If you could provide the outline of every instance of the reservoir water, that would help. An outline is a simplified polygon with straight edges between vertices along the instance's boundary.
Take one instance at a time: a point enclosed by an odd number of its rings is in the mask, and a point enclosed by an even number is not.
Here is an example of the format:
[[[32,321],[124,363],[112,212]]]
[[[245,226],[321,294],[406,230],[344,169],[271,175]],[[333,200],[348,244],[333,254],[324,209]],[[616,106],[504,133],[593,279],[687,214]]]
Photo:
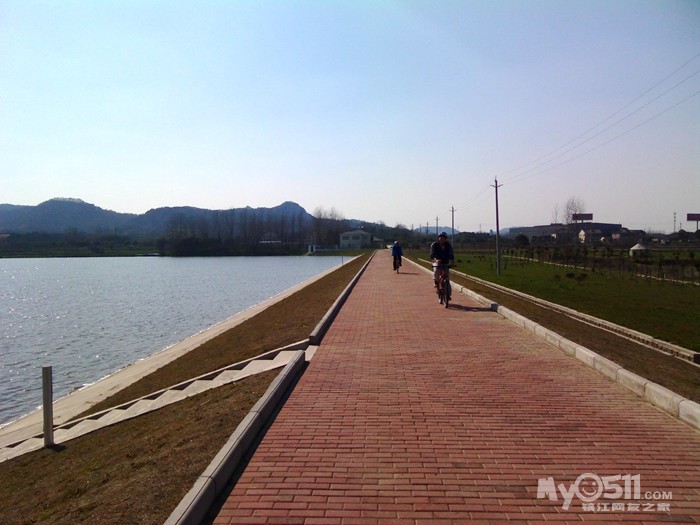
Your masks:
[[[109,258],[0,259],[0,424],[7,423],[37,408],[41,403],[41,367],[51,365],[53,369],[55,399],[104,377],[138,360],[160,351],[326,270],[341,263],[341,257],[301,257],[161,258],[157,257]]]

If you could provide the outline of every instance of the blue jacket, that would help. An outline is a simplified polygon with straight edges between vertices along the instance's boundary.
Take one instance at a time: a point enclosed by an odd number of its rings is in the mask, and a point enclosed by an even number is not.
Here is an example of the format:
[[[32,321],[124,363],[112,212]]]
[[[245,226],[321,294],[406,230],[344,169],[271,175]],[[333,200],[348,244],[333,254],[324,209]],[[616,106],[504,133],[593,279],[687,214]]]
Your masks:
[[[401,246],[399,245],[393,245],[391,249],[391,252],[392,256],[401,256],[403,255],[403,251]]]
[[[430,251],[430,256],[431,260],[437,259],[441,260],[445,264],[454,260],[454,254],[453,249],[449,241],[446,241],[444,246],[441,246],[439,242],[436,241],[431,244]]]

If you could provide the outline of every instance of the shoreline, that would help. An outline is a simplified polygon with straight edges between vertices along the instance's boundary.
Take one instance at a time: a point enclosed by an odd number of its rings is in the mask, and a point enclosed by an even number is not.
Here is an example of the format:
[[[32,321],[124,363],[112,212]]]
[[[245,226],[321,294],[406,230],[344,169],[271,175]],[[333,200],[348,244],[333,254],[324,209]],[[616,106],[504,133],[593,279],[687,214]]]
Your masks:
[[[156,353],[129,364],[107,376],[55,400],[53,404],[54,425],[61,424],[66,422],[119,391],[198,347],[204,343],[253,317],[267,308],[338,269],[355,258],[351,257],[342,263],[285,290],[224,320]],[[0,427],[0,447],[43,433],[43,411],[39,408],[23,416]]]

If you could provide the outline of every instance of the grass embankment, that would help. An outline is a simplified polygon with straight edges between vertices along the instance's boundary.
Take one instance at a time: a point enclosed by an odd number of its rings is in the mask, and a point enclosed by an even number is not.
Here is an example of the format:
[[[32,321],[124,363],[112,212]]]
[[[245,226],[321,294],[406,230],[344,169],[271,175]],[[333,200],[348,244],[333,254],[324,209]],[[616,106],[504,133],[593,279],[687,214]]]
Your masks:
[[[0,463],[0,524],[99,524],[162,524],[252,406],[260,397],[277,374],[278,370],[253,376],[242,381],[212,390],[137,418],[103,429],[66,443],[58,450],[40,450]],[[219,336],[128,388],[128,394],[120,393],[107,400],[110,406],[120,403],[123,396],[131,399],[186,379],[306,337],[366,260],[362,257],[292,295],[230,331]]]
[[[498,277],[487,261],[477,259],[466,254],[456,254],[459,271],[614,322],[657,337],[660,332],[670,337],[675,333],[674,327],[678,327],[678,332],[685,334],[684,341],[696,341],[698,322],[690,326],[677,326],[699,316],[696,308],[688,308],[688,300],[700,291],[696,287],[651,283],[607,283],[607,287],[597,281],[610,278],[591,275],[580,283],[563,275],[575,270],[561,267],[541,268],[536,264],[515,265],[509,262],[507,269]],[[648,348],[531,303],[494,290],[453,273],[452,280],[502,305],[619,364],[628,370],[668,388],[687,398],[700,402],[700,369],[679,359]],[[620,322],[626,319],[635,319],[638,315],[649,319],[647,308],[655,308],[656,317],[651,316],[649,326]],[[669,295],[679,301],[674,307]],[[663,338],[681,344],[674,337]],[[675,312],[680,309],[693,310],[685,313]],[[636,287],[644,289],[645,295],[639,290],[634,293]],[[425,259],[424,254],[412,254]],[[613,316],[619,310],[627,310]],[[554,278],[557,272],[561,279]],[[655,291],[649,294],[649,287]],[[629,302],[628,297],[636,298]]]
[[[456,257],[460,271],[598,317],[672,343],[700,352],[700,287],[689,284],[674,284],[670,282],[631,276],[625,273],[603,272],[508,258],[503,258],[501,275],[496,275],[494,257],[459,252]]]

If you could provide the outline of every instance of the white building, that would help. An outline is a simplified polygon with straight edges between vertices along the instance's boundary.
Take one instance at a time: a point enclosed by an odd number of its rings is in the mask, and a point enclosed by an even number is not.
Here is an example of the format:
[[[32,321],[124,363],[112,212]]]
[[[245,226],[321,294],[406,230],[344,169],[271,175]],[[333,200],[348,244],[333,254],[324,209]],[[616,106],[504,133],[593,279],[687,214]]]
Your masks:
[[[340,249],[354,249],[371,248],[373,238],[371,234],[362,230],[356,230],[340,234]]]

